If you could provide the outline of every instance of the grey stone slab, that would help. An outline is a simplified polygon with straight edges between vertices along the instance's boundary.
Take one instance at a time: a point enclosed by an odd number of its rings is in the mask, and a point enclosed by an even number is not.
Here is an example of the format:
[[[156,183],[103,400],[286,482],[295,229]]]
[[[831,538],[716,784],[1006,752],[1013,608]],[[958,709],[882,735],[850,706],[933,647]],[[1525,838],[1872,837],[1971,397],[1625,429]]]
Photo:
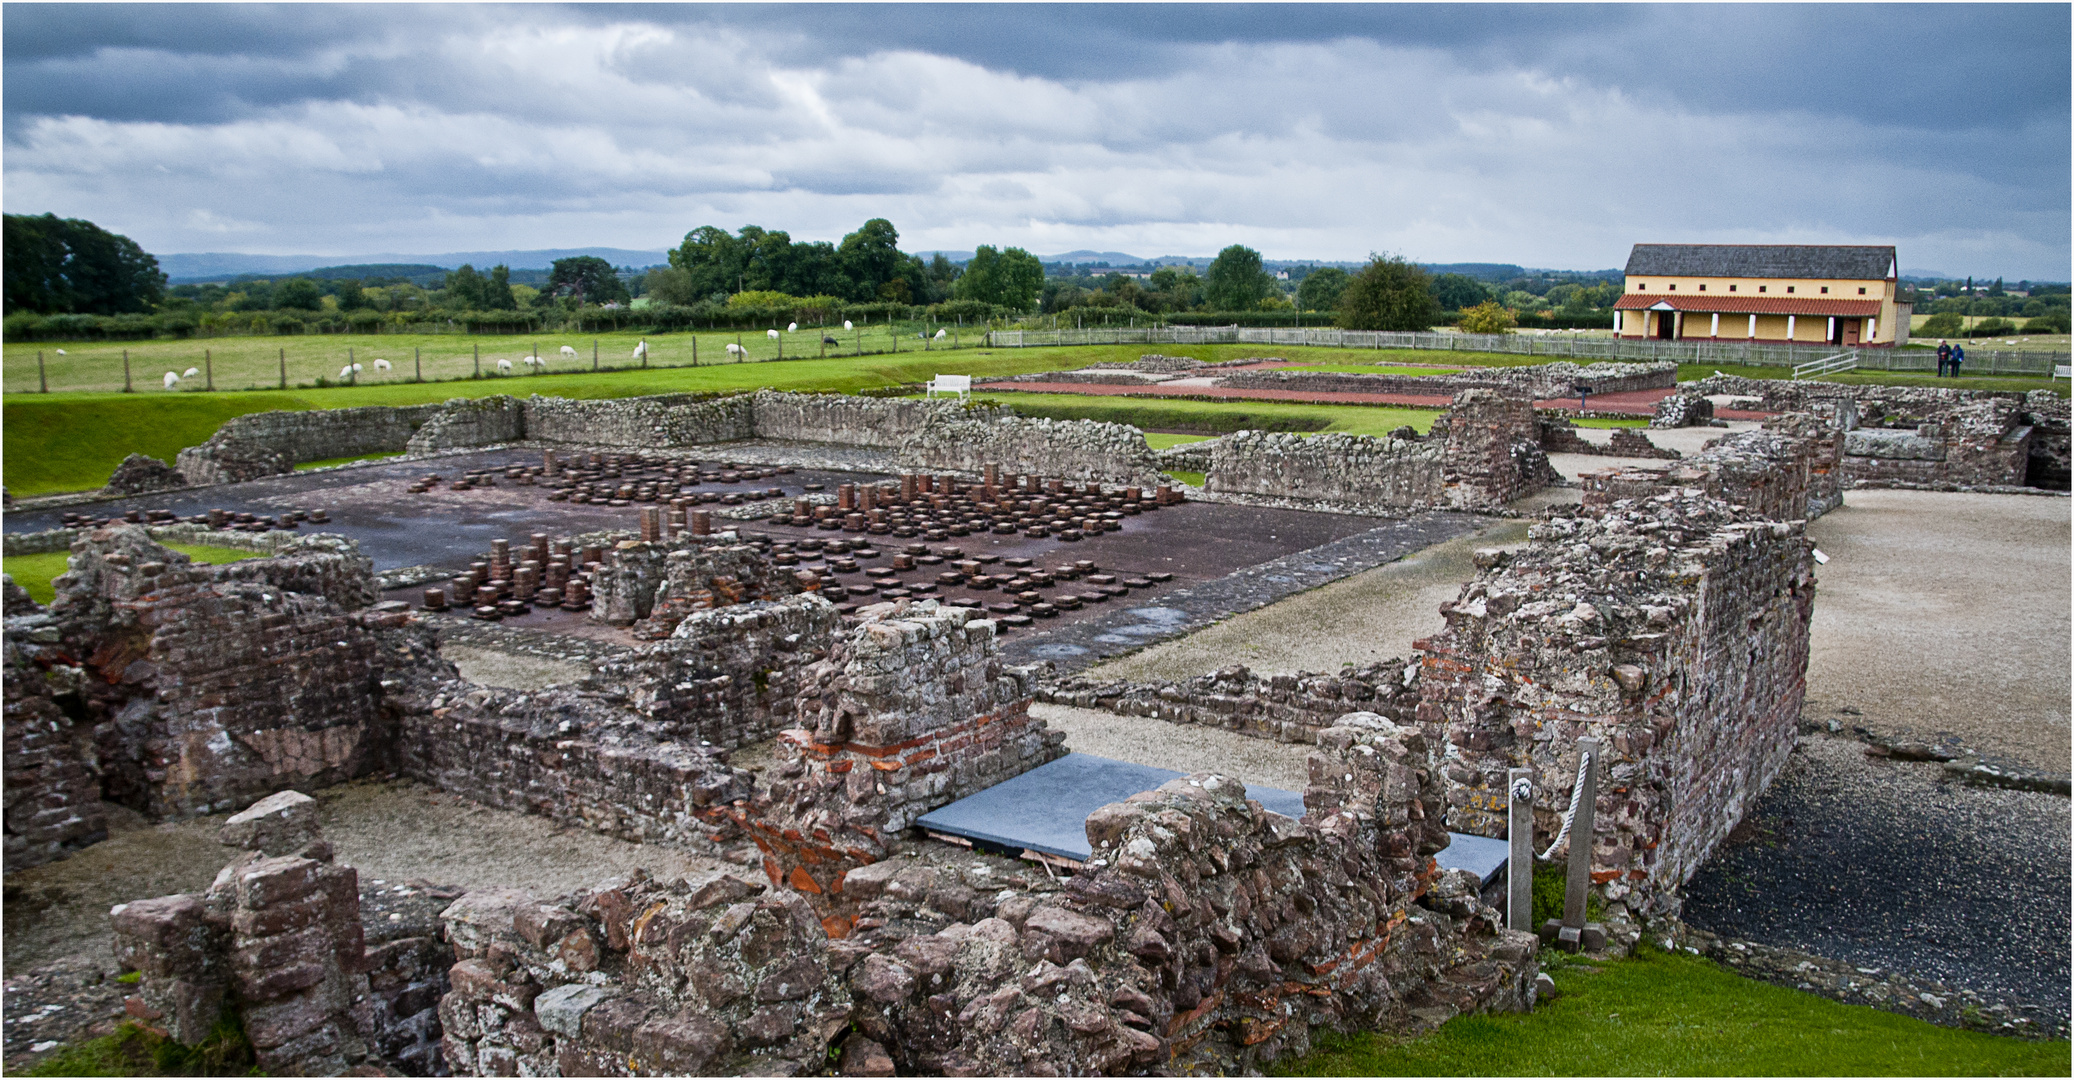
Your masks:
[[[1505,867],[1508,860],[1509,844],[1504,840],[1450,832],[1451,844],[1436,855],[1436,860],[1441,869],[1463,869],[1478,873],[1480,885],[1489,885]]]
[[[1152,789],[1185,774],[1076,752],[922,816],[918,823],[926,829],[1015,848],[1024,848],[1083,861],[1092,855],[1084,830],[1087,816],[1100,807]],[[1298,818],[1304,812],[1301,794],[1268,787],[1248,787],[1249,795],[1269,810]]]

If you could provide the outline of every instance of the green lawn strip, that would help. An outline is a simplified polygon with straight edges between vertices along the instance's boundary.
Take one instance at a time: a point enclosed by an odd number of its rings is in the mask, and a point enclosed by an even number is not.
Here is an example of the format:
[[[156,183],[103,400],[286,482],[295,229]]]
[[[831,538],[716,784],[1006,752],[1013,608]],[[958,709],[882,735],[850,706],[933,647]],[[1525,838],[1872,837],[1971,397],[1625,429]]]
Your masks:
[[[1195,487],[1202,488],[1205,484],[1207,474],[1198,472],[1178,471],[1170,471],[1165,474]]]
[[[295,466],[296,471],[301,471],[365,461],[382,460],[404,456],[394,452],[377,452],[367,454],[300,463]]]
[[[1147,444],[1156,451],[1174,446],[1209,440],[1215,436],[1192,434],[1179,434],[1163,432],[1147,432],[1145,436]]]
[[[38,554],[9,556],[4,558],[4,572],[26,591],[37,603],[48,605],[55,597],[52,580],[68,570],[69,551],[58,551]],[[257,557],[259,553],[242,549],[215,546],[174,543],[163,545],[187,554],[197,563],[222,564]]]
[[[1647,427],[1649,423],[1649,418],[1577,418],[1572,421],[1575,426],[1593,428]]]
[[[1773,1076],[1830,1075],[2069,1075],[2069,1042],[2024,1040],[1949,1029],[1863,1006],[1848,1005],[1735,975],[1703,959],[1648,951],[1626,960],[1586,965],[1557,961],[1549,968],[1559,993],[1529,1014],[1458,1017],[1428,1036],[1408,1040],[1370,1034],[1320,1037],[1315,1052],[1278,1068],[1281,1075],[1398,1076],[1670,1075]]]
[[[1939,377],[1933,372],[1890,372],[1861,369],[1825,377],[1815,381],[1860,385],[1922,386],[1979,390],[2028,391],[2036,389],[2050,389],[2063,396],[2069,396],[2069,381],[2029,376],[1963,376],[1956,378]],[[1680,383],[1694,382],[1717,373],[1760,379],[1784,380],[1790,378],[1790,369],[1780,367],[1700,363],[1679,365],[1677,378]]]
[[[1088,419],[1130,424],[1148,430],[1218,434],[1245,429],[1310,432],[1329,431],[1380,436],[1407,424],[1422,432],[1429,430],[1441,410],[1393,406],[1355,406],[1266,401],[1206,401],[1130,396],[1008,393],[974,395],[980,399],[1012,405],[1019,414],[1060,419]]]

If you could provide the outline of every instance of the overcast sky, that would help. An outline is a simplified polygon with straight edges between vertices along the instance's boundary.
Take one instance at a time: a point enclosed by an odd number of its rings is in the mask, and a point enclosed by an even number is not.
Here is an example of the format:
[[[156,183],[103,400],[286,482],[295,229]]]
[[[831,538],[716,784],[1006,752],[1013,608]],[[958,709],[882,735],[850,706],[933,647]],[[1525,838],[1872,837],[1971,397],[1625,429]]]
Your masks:
[[[697,226],[759,224],[804,239],[835,239],[872,216],[893,220],[908,250],[1016,244],[1044,254],[1081,249],[1204,255],[1238,241],[1275,258],[1357,259],[1379,250],[1427,261],[1498,261],[1577,269],[1620,266],[1633,242],[1897,243],[1904,268],[2062,280],[2070,277],[2070,22],[2069,5],[751,6],[7,5],[2,9],[6,210],[86,217],[160,252],[366,253],[605,246],[662,250]]]

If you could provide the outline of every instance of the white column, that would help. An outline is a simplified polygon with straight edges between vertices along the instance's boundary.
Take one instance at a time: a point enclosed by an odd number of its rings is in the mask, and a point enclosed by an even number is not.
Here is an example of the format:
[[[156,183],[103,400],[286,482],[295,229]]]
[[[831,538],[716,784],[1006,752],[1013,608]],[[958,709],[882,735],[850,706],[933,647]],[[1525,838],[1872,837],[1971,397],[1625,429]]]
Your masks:
[[[1789,315],[1786,336],[1789,343],[1795,338],[1797,317],[1793,315]]]
[[[1836,338],[1836,317],[1832,316],[1827,318],[1827,327],[1825,341],[1834,341]]]
[[[1869,343],[1875,339],[1877,335],[1877,328],[1878,322],[1876,318],[1866,319],[1866,328],[1863,340]]]
[[[1752,340],[1756,339],[1757,319],[1757,314],[1751,314],[1748,318],[1748,330],[1747,337]]]
[[[1719,312],[1711,314],[1710,337],[1718,338],[1719,334],[1720,320]]]
[[[1684,337],[1682,325],[1683,312],[1672,313],[1673,323],[1673,339],[1678,340]]]

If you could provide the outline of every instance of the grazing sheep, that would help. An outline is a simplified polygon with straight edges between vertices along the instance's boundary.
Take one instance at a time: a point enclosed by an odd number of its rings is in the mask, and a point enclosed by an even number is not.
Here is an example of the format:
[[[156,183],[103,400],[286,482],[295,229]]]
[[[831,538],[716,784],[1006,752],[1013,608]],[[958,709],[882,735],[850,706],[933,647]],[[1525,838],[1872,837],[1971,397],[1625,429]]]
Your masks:
[[[356,362],[350,365],[351,371],[355,374],[357,374],[364,370],[362,365]]]
[[[55,350],[56,355],[62,356],[67,355],[67,351],[61,348]]]
[[[163,384],[165,389],[169,390],[175,387],[181,380],[181,376],[172,371],[167,371],[164,376]]]
[[[350,364],[342,366],[339,376],[340,380],[347,380],[352,377],[354,365]]]
[[[824,344],[834,345],[838,345],[841,343],[832,336],[824,335],[822,340]]]
[[[495,361],[497,369],[501,372],[509,372],[514,368],[510,360],[500,358]]]
[[[199,368],[191,367],[182,374],[182,378],[190,378],[199,374]]]
[[[643,338],[637,345],[633,351],[632,356],[637,359],[645,358],[649,352],[648,344]]]
[[[578,353],[576,349],[568,345],[564,345],[559,348],[560,354],[567,358],[574,359],[578,357]]]
[[[798,329],[798,322],[792,322],[788,324],[787,332],[796,332]]]
[[[392,370],[393,366],[390,362],[382,358],[376,358],[373,362],[374,366],[377,371],[385,371]]]
[[[947,336],[947,332],[945,329],[939,328],[933,337],[937,340],[942,340]]]
[[[767,331],[767,337],[771,340],[775,341],[779,339],[780,335],[779,331],[775,329],[771,329]]]
[[[843,324],[843,330],[848,331],[854,329],[852,321],[846,319]]]
[[[725,350],[730,356],[746,356],[746,349],[741,346],[734,343],[726,343]]]

